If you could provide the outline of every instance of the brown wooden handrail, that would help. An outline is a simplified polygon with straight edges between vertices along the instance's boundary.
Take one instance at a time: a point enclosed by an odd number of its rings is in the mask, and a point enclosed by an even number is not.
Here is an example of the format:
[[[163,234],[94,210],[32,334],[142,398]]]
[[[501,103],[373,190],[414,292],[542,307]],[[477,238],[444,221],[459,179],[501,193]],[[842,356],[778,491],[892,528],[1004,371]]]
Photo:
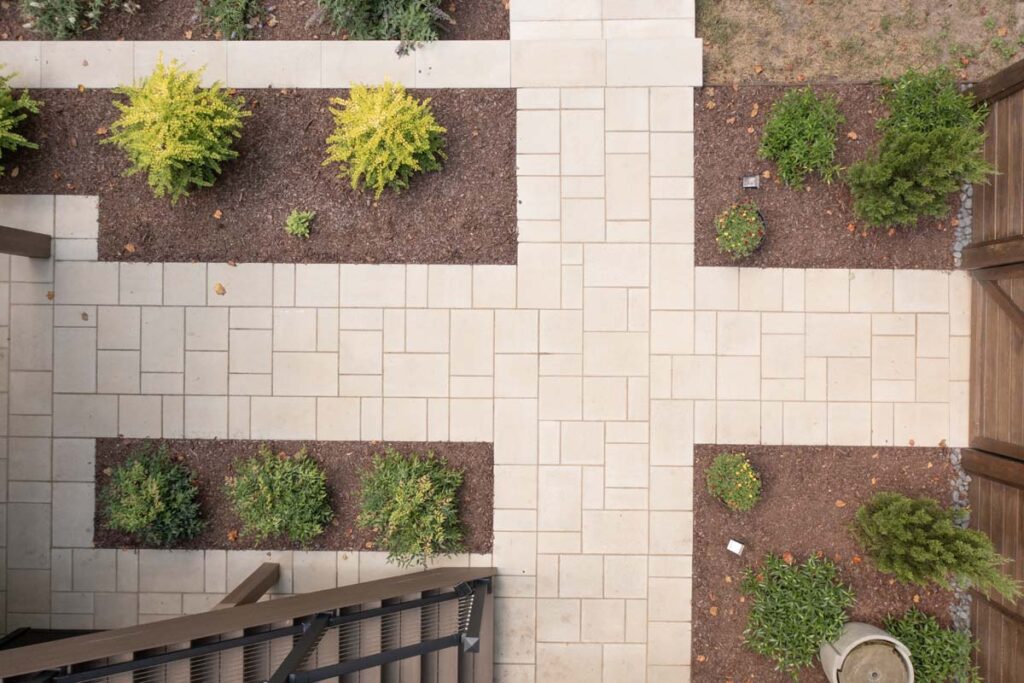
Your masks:
[[[458,585],[495,576],[497,572],[495,568],[441,568],[283,598],[179,617],[153,623],[95,633],[4,651],[0,661],[0,679],[176,644],[304,617],[324,611],[356,606]]]
[[[1008,97],[1024,88],[1024,59],[1014,63],[986,79],[973,85],[971,90],[978,100],[990,103]]]
[[[23,256],[34,258],[50,258],[52,239],[49,235],[0,225],[0,253]]]

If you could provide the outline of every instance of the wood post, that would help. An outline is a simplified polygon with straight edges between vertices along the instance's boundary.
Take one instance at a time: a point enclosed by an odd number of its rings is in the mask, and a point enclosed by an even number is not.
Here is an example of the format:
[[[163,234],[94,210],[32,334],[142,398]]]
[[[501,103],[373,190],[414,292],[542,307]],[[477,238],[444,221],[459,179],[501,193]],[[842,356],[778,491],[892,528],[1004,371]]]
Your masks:
[[[266,562],[262,564],[223,599],[212,608],[216,610],[253,603],[259,600],[271,587],[277,583],[280,573],[278,564]]]
[[[52,238],[48,235],[4,226],[0,225],[0,253],[24,256],[34,258],[49,258],[51,254],[51,246]]]

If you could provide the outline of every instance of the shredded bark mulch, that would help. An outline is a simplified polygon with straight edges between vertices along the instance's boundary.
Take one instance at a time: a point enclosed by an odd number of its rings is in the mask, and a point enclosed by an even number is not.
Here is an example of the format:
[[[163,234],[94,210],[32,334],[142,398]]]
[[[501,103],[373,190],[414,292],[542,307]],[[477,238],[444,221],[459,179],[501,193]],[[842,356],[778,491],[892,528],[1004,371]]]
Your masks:
[[[468,552],[487,553],[492,551],[493,503],[493,446],[488,443],[464,443],[442,442],[423,443],[403,442],[398,443],[265,441],[274,452],[296,453],[302,446],[325,470],[335,520],[325,533],[305,547],[282,538],[255,543],[241,535],[233,542],[228,535],[240,530],[240,523],[224,492],[225,478],[233,473],[233,463],[236,459],[254,455],[261,442],[228,440],[167,440],[172,456],[178,456],[195,473],[206,526],[199,536],[175,547],[182,548],[251,549],[372,550],[373,534],[357,527],[361,472],[370,467],[374,454],[382,454],[389,445],[404,454],[431,452],[465,474],[459,497],[459,514],[464,530],[464,546]],[[139,440],[106,438],[96,440],[96,466],[97,497],[110,478],[106,471],[127,459]],[[95,513],[94,546],[104,548],[144,548],[133,536],[105,529],[102,505],[98,502]]]
[[[827,185],[814,175],[807,177],[804,189],[789,189],[777,178],[775,164],[758,156],[762,131],[773,102],[785,94],[786,86],[722,86],[697,89],[695,96],[695,129],[696,265],[701,266],[723,266],[819,268],[827,267],[953,269],[954,218],[960,201],[957,196],[950,197],[950,212],[945,220],[923,219],[916,228],[874,229],[862,225],[854,216],[852,197],[841,177]],[[874,123],[886,112],[879,101],[883,90],[878,85],[815,86],[816,93],[835,93],[846,122],[839,128],[836,160],[844,169],[865,157],[880,137]],[[715,217],[735,202],[755,201],[766,222],[767,235],[764,244],[753,256],[738,262],[719,252],[715,240]],[[741,190],[742,176],[770,172],[770,179],[762,178],[760,190]]]
[[[111,90],[33,90],[33,97],[44,102],[42,112],[23,126],[24,135],[40,144],[40,150],[21,150],[4,158],[7,174],[0,179],[0,193],[93,194],[100,195],[100,260],[177,261],[512,264],[516,263],[515,91],[500,89],[411,90],[416,97],[431,97],[436,120],[448,129],[445,169],[415,177],[408,189],[398,193],[389,190],[375,203],[372,192],[352,190],[347,180],[337,178],[337,166],[323,167],[326,137],[334,130],[328,99],[347,96],[346,90],[241,90],[251,112],[237,146],[240,157],[226,164],[214,187],[196,190],[173,206],[168,198],[155,199],[141,174],[125,178],[126,156],[112,145],[99,145],[117,115]],[[284,232],[285,219],[293,208],[317,212],[310,239],[293,238]]]
[[[78,38],[84,40],[161,40],[214,39],[218,37],[199,23],[195,0],[136,0],[142,9],[132,15],[112,9],[105,12],[97,29],[83,32]],[[334,32],[330,26],[319,19],[317,0],[269,0],[261,4],[269,11],[262,27],[255,30],[249,38],[261,40],[325,40],[346,38],[347,34]],[[441,5],[452,17],[455,23],[446,27],[440,37],[444,40],[507,40],[509,36],[509,16],[507,4],[502,0],[452,0]],[[25,22],[18,9],[18,0],[8,0],[0,4],[0,40],[37,40],[39,36],[23,26]]]
[[[857,509],[879,491],[897,491],[912,496],[927,496],[948,503],[954,474],[944,448],[874,448],[737,446],[697,445],[695,455],[696,461],[694,490],[695,522],[693,614],[694,680],[713,682],[790,681],[790,676],[774,671],[772,662],[744,648],[743,635],[749,609],[740,589],[744,568],[758,564],[765,553],[792,553],[797,563],[820,551],[839,565],[843,581],[854,589],[857,601],[851,612],[851,619],[880,625],[886,614],[901,614],[913,606],[932,614],[948,626],[951,592],[897,583],[891,576],[882,574],[856,544],[850,530]],[[732,512],[706,491],[705,471],[720,452],[745,452],[762,477],[762,499],[749,513]],[[800,681],[820,683],[826,680],[819,665],[803,670]],[[746,551],[740,559],[726,551],[726,543],[731,537],[746,544]]]

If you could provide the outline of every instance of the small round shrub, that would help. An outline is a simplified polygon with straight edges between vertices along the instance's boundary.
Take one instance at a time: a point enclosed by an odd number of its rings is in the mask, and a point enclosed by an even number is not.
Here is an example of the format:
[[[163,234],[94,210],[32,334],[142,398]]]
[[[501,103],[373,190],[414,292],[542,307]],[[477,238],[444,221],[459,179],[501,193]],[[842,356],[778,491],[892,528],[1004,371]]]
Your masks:
[[[50,40],[63,40],[73,38],[83,31],[96,28],[99,24],[103,13],[109,9],[119,9],[132,14],[140,8],[134,0],[19,0],[19,8],[26,21],[25,25]]]
[[[232,144],[242,135],[243,119],[252,113],[243,110],[244,99],[231,95],[218,84],[208,88],[200,87],[201,71],[186,71],[174,60],[168,66],[160,61],[151,75],[141,81],[140,85],[117,88],[114,92],[127,96],[127,102],[114,102],[121,115],[111,126],[111,135],[101,142],[115,145],[125,152],[132,164],[126,174],[146,173],[149,186],[157,197],[169,196],[173,204],[195,187],[211,187],[222,170],[223,163],[239,156]]]
[[[274,454],[266,444],[260,444],[256,456],[236,461],[234,465],[235,474],[227,480],[226,493],[242,523],[242,535],[258,540],[281,536],[305,545],[322,533],[333,518],[324,470],[303,448],[290,457],[286,453]]]
[[[425,457],[417,455],[406,456],[387,448],[384,455],[375,457],[371,468],[362,474],[361,507],[357,525],[375,532],[377,546],[389,553],[388,560],[404,567],[417,563],[427,567],[428,559],[437,555],[450,555],[462,550],[463,529],[458,516],[458,493],[463,481],[463,473],[430,454]]]
[[[753,508],[760,499],[761,489],[761,479],[744,453],[723,453],[716,457],[707,471],[706,478],[708,491],[732,510],[745,512]]]
[[[790,187],[802,187],[806,176],[811,173],[817,173],[826,182],[831,182],[837,175],[840,168],[835,162],[837,128],[846,120],[839,112],[837,100],[834,95],[819,96],[809,87],[787,91],[772,107],[764,129],[759,153],[762,158],[777,162],[779,177]]]
[[[323,165],[339,164],[339,177],[349,179],[353,189],[364,188],[372,190],[378,200],[386,188],[405,189],[416,173],[440,170],[446,156],[443,149],[445,129],[438,124],[431,111],[429,98],[419,101],[407,93],[401,84],[387,83],[371,89],[358,84],[352,88],[348,99],[332,98],[330,102],[338,107],[330,109],[336,125],[334,132],[327,139],[328,156]]]
[[[896,492],[880,492],[856,512],[854,532],[860,544],[882,572],[894,575],[901,582],[922,585],[934,583],[946,588],[952,587],[954,582],[986,592],[994,590],[1011,601],[1022,595],[1021,585],[1000,569],[1010,561],[997,553],[989,537],[977,530],[963,528],[959,523],[963,518],[960,512],[942,507],[937,501],[927,498],[911,498]]]
[[[776,670],[788,673],[797,681],[800,669],[811,665],[821,645],[838,638],[848,617],[846,610],[854,604],[854,592],[839,581],[837,567],[827,559],[812,556],[804,564],[791,566],[776,555],[766,555],[761,566],[746,569],[741,589],[751,598],[751,608],[744,634],[745,644],[750,650],[775,661]]]
[[[418,43],[436,40],[441,29],[455,21],[441,8],[442,0],[318,0],[319,12],[337,31],[346,33],[351,40],[401,40],[399,53],[404,54]]]
[[[900,618],[888,617],[884,622],[884,629],[901,642],[910,650],[915,683],[981,683],[980,673],[971,658],[976,646],[969,633],[943,628],[934,617],[913,608]]]
[[[14,75],[0,75],[0,161],[5,152],[12,152],[20,148],[37,149],[38,145],[17,132],[17,128],[32,114],[38,114],[41,103],[31,98],[27,90],[23,90],[18,96],[9,84]],[[4,173],[4,167],[0,163],[0,178]]]
[[[308,239],[310,235],[312,224],[315,218],[316,213],[312,211],[301,211],[297,209],[293,209],[286,220],[285,227],[285,232],[290,235],[299,238]]]
[[[262,24],[268,11],[261,0],[198,0],[196,8],[205,28],[212,31],[218,38],[243,40],[249,38],[254,30]]]
[[[172,459],[166,444],[155,446],[147,443],[136,448],[125,461],[110,472],[110,480],[101,495],[106,525],[109,529],[134,535],[147,545],[168,546],[194,537],[202,531],[204,524],[202,519],[197,487],[192,474],[186,466]]]
[[[756,204],[748,203],[734,205],[720,214],[716,219],[716,242],[720,251],[730,255],[735,261],[752,255],[761,245],[765,236],[765,226]]]

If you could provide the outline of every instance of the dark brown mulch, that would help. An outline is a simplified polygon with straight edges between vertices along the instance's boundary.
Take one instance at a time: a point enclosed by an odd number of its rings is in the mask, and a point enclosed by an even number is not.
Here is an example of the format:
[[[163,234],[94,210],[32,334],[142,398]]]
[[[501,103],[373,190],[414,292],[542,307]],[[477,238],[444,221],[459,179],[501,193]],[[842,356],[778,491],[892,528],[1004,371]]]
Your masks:
[[[855,590],[857,601],[851,613],[852,619],[877,624],[889,613],[900,614],[915,605],[948,625],[948,609],[953,596],[947,591],[899,584],[873,567],[871,560],[862,554],[849,531],[857,509],[878,491],[898,491],[907,495],[932,497],[945,503],[950,499],[953,474],[946,450],[935,448],[882,448],[730,446],[697,445],[694,493],[695,521],[693,616],[694,680],[714,682],[789,681],[789,676],[774,671],[772,662],[747,650],[742,644],[748,611],[739,588],[744,568],[758,563],[764,554],[791,552],[799,562],[820,551],[840,565],[842,579]],[[731,512],[705,490],[705,471],[718,453],[744,451],[763,478],[762,500],[748,513]],[[803,671],[800,681],[820,683],[826,680],[818,664]],[[747,548],[741,559],[729,554],[724,547],[731,537],[746,543]]]
[[[196,0],[137,0],[141,10],[132,15],[110,9],[104,14],[101,25],[95,30],[83,32],[79,38],[85,40],[151,40],[214,39],[214,35],[200,25],[196,12]],[[442,33],[441,39],[460,40],[507,40],[509,36],[509,13],[503,0],[453,0],[443,5],[456,22]],[[318,5],[317,0],[268,0],[262,4],[270,10],[274,26],[265,25],[254,32],[251,38],[261,40],[326,40],[344,37],[315,18]],[[5,0],[0,6],[0,40],[36,40],[38,36],[24,27],[17,0]]]
[[[459,513],[464,529],[464,544],[468,552],[487,553],[492,550],[493,502],[493,446],[487,443],[458,443],[448,442],[420,443],[318,442],[266,441],[274,452],[294,453],[302,446],[325,468],[335,523],[309,546],[301,546],[281,538],[256,544],[242,536],[233,542],[229,540],[229,532],[240,530],[240,523],[224,493],[225,477],[232,473],[234,459],[255,454],[260,442],[227,440],[168,440],[172,455],[182,457],[184,462],[196,475],[206,527],[198,537],[174,547],[185,548],[348,550],[372,549],[372,535],[356,526],[360,479],[360,473],[371,465],[373,456],[389,445],[404,454],[432,452],[450,465],[463,471],[464,478],[459,497]],[[125,459],[139,440],[108,438],[96,440],[96,478],[98,493],[109,480],[107,470]],[[104,528],[102,505],[96,504],[94,546],[108,548],[144,548],[131,536]]]
[[[348,93],[342,90],[240,90],[252,112],[237,147],[241,157],[227,164],[216,184],[172,205],[168,199],[155,199],[141,175],[125,178],[126,158],[115,146],[97,144],[116,116],[111,91],[37,90],[32,95],[45,103],[41,113],[24,126],[26,136],[42,145],[39,150],[22,150],[3,158],[9,173],[0,180],[0,193],[45,193],[96,194],[100,195],[100,258],[105,260],[180,261],[515,264],[516,258],[515,91],[498,89],[411,90],[418,97],[432,97],[436,119],[448,129],[446,168],[416,177],[405,192],[387,192],[375,203],[371,193],[352,190],[347,181],[336,178],[336,167],[324,167],[325,140],[334,127],[327,100]],[[307,240],[287,236],[282,226],[292,208],[317,211],[312,237]]]
[[[698,89],[695,96],[695,129],[696,265],[703,266],[737,265],[729,256],[718,251],[715,239],[714,217],[737,201],[755,200],[766,222],[767,236],[761,250],[738,264],[751,267],[822,267],[952,269],[953,220],[960,199],[951,196],[949,216],[944,221],[922,220],[915,229],[871,229],[859,224],[853,213],[851,195],[841,179],[827,185],[814,176],[808,177],[805,190],[789,189],[775,177],[775,163],[758,158],[762,130],[772,103],[785,93],[785,86],[723,86]],[[864,158],[880,136],[874,124],[884,111],[880,103],[881,87],[873,85],[815,86],[817,93],[835,93],[846,121],[838,130],[837,161],[844,169]],[[741,190],[741,176],[770,171],[771,177],[757,190]],[[751,116],[755,103],[759,107],[755,116]],[[856,132],[856,141],[847,135]]]

